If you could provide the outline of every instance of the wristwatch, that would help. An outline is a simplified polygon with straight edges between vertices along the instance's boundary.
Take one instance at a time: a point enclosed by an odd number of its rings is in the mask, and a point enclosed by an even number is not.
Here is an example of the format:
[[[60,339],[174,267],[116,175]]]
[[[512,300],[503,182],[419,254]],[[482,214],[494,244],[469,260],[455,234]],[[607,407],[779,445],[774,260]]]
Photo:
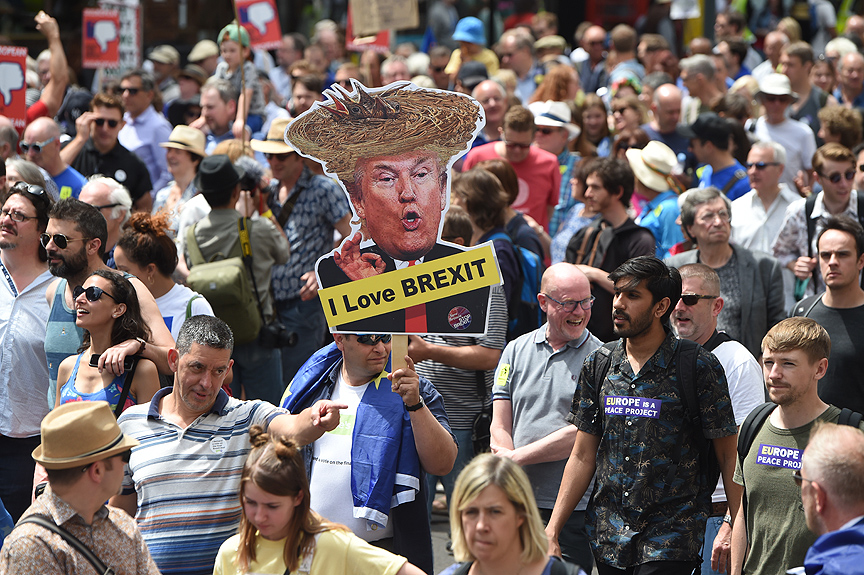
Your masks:
[[[141,344],[138,350],[135,355],[142,355],[146,347],[146,341],[139,337],[134,338]]]
[[[412,412],[414,412],[420,410],[425,404],[422,397],[421,395],[418,403],[414,405],[408,406],[406,406],[407,411]]]
[[[726,523],[730,524],[731,527],[732,522],[732,518],[729,514],[725,514],[723,518],[723,522]]]

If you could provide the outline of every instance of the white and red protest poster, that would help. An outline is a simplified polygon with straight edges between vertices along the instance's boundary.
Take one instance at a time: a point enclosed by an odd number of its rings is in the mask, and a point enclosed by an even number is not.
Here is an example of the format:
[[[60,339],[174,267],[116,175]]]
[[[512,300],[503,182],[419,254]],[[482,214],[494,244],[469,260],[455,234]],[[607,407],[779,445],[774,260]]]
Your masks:
[[[353,28],[353,18],[351,6],[349,3],[346,33],[346,51],[361,52],[368,50],[382,54],[386,54],[390,52],[391,38],[391,30],[383,30],[379,31],[374,35],[363,36],[355,35]]]
[[[268,49],[275,49],[281,46],[281,28],[276,7],[275,0],[236,0],[240,22],[250,35],[251,46],[255,48]]]
[[[120,14],[118,10],[95,9],[84,9],[82,16],[82,67],[90,69],[112,68],[120,66]]]
[[[17,129],[23,130],[26,123],[26,82],[25,78],[27,50],[25,47],[9,46],[0,46],[0,114],[9,118]]]

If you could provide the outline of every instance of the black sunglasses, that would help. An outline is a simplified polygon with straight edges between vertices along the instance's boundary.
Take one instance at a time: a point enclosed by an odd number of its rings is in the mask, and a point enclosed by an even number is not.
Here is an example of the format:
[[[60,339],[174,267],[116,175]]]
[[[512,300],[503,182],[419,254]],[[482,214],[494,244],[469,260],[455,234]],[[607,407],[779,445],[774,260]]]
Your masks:
[[[114,203],[110,204],[97,206],[93,206],[99,210],[121,206],[123,205],[119,203]]]
[[[821,175],[828,179],[831,183],[836,184],[840,182],[844,177],[848,181],[853,181],[855,174],[855,169],[849,170],[843,173],[834,173],[830,175]]]
[[[699,300],[708,299],[715,299],[720,296],[703,295],[693,294],[682,294],[680,299],[685,305],[689,306],[693,306],[697,304]]]
[[[762,170],[769,166],[775,166],[779,165],[779,162],[757,162],[755,163],[747,163],[746,166],[748,168],[755,168],[758,170]]]
[[[113,119],[98,118],[93,120],[97,126],[102,127],[107,122],[110,128],[116,128],[120,121]]]
[[[137,95],[142,89],[141,88],[129,87],[122,87],[122,85],[119,89],[121,94],[125,92],[129,92],[130,95],[133,96]]]
[[[531,145],[532,144],[527,144],[512,142],[507,141],[502,139],[506,147],[511,148],[515,148],[525,150],[530,149]]]
[[[124,463],[129,463],[131,457],[132,449],[124,451],[119,454],[118,454],[123,462]]]
[[[559,131],[561,128],[544,127],[536,129],[538,132],[543,134],[546,135],[550,135]]]
[[[264,153],[265,158],[269,160],[272,159],[276,159],[280,161],[284,161],[295,153],[293,152],[289,152],[285,153]]]
[[[864,164],[860,164],[858,167],[859,171],[864,172]]]
[[[18,181],[12,186],[11,190],[20,193],[24,193],[28,194],[34,198],[37,199],[46,204],[50,203],[50,198],[43,187],[22,181]]]
[[[435,73],[441,73],[445,71],[446,67],[447,66],[434,66],[430,68],[431,71]]]
[[[392,339],[392,334],[381,334],[377,335],[373,334],[358,334],[356,337],[358,342],[365,345],[377,345],[378,342],[389,343]]]
[[[93,238],[69,238],[62,234],[54,234],[53,236],[43,232],[40,236],[40,243],[43,248],[47,248],[48,243],[52,240],[57,247],[64,250],[68,245],[68,243],[76,241],[85,241]]]
[[[73,298],[76,299],[83,294],[85,294],[87,300],[91,302],[97,302],[103,295],[107,296],[116,302],[117,302],[116,298],[102,289],[96,286],[92,286],[85,288],[79,285],[73,289]]]

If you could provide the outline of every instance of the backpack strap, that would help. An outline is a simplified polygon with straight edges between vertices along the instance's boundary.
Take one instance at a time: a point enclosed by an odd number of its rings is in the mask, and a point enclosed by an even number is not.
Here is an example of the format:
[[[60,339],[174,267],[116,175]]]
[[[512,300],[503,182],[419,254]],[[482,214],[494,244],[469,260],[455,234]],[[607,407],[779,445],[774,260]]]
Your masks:
[[[809,315],[815,307],[822,299],[824,293],[820,293],[806,298],[802,300],[794,307],[792,316],[803,317],[809,317]],[[799,306],[802,309],[802,313],[798,313]]]
[[[187,302],[185,314],[185,319],[188,320],[192,315],[192,304],[195,300],[204,297],[196,292]]]
[[[99,575],[114,575],[114,570],[108,567],[85,545],[64,528],[56,524],[51,517],[43,515],[31,515],[19,520],[15,527],[28,523],[34,523],[58,535],[62,538],[74,549],[86,559],[93,567]]]
[[[131,366],[125,372],[121,393],[114,411],[115,419],[119,417],[123,410],[126,401],[130,392],[132,383],[139,359],[139,356],[133,355],[128,357],[130,357],[132,361]]]
[[[808,257],[813,257],[812,248],[812,243],[815,232],[815,228],[816,224],[812,217],[812,214],[815,207],[816,199],[818,194],[813,193],[805,200],[805,219],[807,234],[807,253]]]
[[[773,402],[766,402],[752,410],[740,427],[739,430],[737,444],[737,450],[739,465],[743,470],[744,461],[750,450],[757,434],[769,416],[776,406]],[[747,504],[746,486],[742,486],[742,508],[743,516],[746,521],[748,502]]]
[[[557,556],[553,556],[552,559],[553,562],[550,569],[550,575],[578,575],[581,570],[580,566],[569,562]]]
[[[747,177],[746,171],[739,169],[734,172],[732,177],[728,180],[726,184],[722,190],[722,193],[724,196],[728,194],[729,190],[736,184],[740,181]]]
[[[702,347],[706,350],[712,352],[718,347],[722,344],[729,341],[736,341],[724,331],[718,331],[715,329],[714,333],[709,339]]]
[[[198,224],[193,224],[186,229],[186,245],[190,258],[189,266],[200,264],[206,261],[195,237],[194,232],[195,226]]]
[[[861,422],[864,417],[861,413],[855,412],[847,408],[842,408],[838,418],[838,425],[846,425],[854,427],[860,427]]]
[[[458,568],[454,571],[452,575],[467,575],[474,561],[467,561],[460,564]]]

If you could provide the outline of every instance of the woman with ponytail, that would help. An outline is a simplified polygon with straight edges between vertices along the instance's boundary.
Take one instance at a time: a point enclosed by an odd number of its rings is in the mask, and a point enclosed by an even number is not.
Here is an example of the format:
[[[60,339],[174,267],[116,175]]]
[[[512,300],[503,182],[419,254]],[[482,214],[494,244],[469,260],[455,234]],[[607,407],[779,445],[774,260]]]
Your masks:
[[[302,454],[296,444],[290,439],[270,436],[259,426],[253,426],[250,431],[252,449],[242,470],[240,492],[242,514],[239,532],[222,544],[216,559],[213,575],[270,574],[276,575],[299,573],[311,575],[373,574],[390,575],[424,575],[421,570],[407,562],[405,558],[371,545],[353,534],[343,526],[329,522],[309,508],[309,487]]]
[[[114,252],[115,263],[118,270],[134,275],[145,284],[154,297],[166,324],[175,341],[184,321],[194,315],[214,315],[212,308],[204,297],[185,286],[175,283],[172,277],[178,262],[178,254],[176,245],[169,235],[170,215],[164,211],[152,215],[140,212],[133,215],[125,225]]]

